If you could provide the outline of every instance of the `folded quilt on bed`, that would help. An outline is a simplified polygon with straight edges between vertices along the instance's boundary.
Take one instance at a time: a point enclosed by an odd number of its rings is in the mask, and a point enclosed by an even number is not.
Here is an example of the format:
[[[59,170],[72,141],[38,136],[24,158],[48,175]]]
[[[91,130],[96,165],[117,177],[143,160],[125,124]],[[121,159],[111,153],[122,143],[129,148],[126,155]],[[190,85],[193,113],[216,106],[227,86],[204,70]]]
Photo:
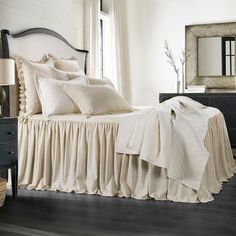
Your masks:
[[[207,131],[208,117],[204,110],[205,106],[187,97],[175,97],[153,108],[143,111],[132,113],[121,119],[118,132],[116,147],[116,152],[119,153],[139,155],[139,158],[157,166],[168,169],[167,170],[168,177],[179,181],[192,189],[198,190],[201,182],[204,171],[209,155],[204,145],[204,139]]]

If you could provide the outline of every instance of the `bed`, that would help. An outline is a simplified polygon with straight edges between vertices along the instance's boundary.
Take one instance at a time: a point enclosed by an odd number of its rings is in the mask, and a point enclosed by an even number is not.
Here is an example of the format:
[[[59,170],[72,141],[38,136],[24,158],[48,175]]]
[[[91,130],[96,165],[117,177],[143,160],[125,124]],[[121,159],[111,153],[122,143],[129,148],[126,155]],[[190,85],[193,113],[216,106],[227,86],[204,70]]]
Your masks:
[[[186,186],[178,181],[169,178],[166,169],[151,164],[139,159],[137,155],[118,154],[115,150],[116,140],[120,121],[125,114],[100,115],[89,117],[78,114],[58,115],[45,119],[40,113],[23,119],[19,119],[18,127],[19,133],[19,186],[22,188],[94,194],[109,196],[130,197],[138,199],[144,199],[167,200],[192,203],[213,201],[213,194],[220,192],[223,182],[235,174],[235,166],[223,115],[217,109],[207,108],[207,114],[209,118],[207,132],[204,140],[204,144],[209,153],[209,158],[202,178],[200,187],[197,191]],[[32,29],[25,32],[10,36],[8,31],[2,31],[2,36],[4,56],[8,58],[12,54],[19,54],[36,60],[45,53],[52,52],[61,57],[73,56],[80,59],[86,69],[86,63],[87,51],[75,49],[61,36],[51,30],[39,29]],[[37,52],[28,44],[37,43]],[[9,101],[10,107],[14,106],[14,101]],[[12,88],[12,93],[17,93]],[[18,97],[15,102],[17,107]]]

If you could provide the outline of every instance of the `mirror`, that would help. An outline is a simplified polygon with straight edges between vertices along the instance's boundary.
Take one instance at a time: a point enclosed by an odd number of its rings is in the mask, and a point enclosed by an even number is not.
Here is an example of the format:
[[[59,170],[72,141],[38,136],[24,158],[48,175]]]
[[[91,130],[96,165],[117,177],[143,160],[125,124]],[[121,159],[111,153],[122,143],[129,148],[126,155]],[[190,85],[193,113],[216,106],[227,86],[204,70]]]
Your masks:
[[[235,74],[235,38],[232,36],[225,37],[208,37],[198,38],[198,76],[234,76]]]
[[[186,81],[186,85],[206,85],[208,89],[236,89],[236,81],[235,77],[236,73],[235,58],[235,44],[236,26],[236,22],[231,23],[220,23],[214,24],[192,25],[185,27],[185,42],[186,60],[185,71]]]

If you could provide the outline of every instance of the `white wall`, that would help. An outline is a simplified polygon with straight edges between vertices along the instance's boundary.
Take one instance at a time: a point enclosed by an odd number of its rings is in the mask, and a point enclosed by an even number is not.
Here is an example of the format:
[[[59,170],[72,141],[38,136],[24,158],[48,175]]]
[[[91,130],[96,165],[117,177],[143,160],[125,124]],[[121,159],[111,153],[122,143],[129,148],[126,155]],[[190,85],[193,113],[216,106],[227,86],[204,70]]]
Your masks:
[[[165,38],[167,39],[172,50],[177,58],[181,55],[181,51],[184,47],[185,25],[205,23],[225,22],[236,21],[236,13],[235,15],[236,4],[235,0],[154,0],[120,0],[123,8],[123,19],[126,19],[123,23],[124,42],[126,46],[124,49],[124,61],[128,66],[126,76],[126,97],[135,105],[152,105],[157,103],[160,92],[175,92],[176,76],[172,69],[166,61],[163,47]]]
[[[70,42],[77,47],[83,47],[83,0],[0,0],[0,29],[8,29],[13,32],[19,31],[34,27],[43,27],[48,28],[54,30],[62,35]]]

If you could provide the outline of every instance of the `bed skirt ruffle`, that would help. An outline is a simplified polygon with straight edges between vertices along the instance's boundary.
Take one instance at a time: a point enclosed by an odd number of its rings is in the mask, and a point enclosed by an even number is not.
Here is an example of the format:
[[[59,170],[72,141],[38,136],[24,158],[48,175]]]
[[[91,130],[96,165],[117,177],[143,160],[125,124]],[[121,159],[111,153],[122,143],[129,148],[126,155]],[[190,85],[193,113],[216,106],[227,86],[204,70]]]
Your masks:
[[[137,199],[141,199],[170,200],[180,202],[187,202],[191,203],[206,202],[213,200],[212,194],[219,193],[222,187],[222,183],[234,174],[235,170],[235,164],[234,162],[223,115],[219,113],[209,120],[208,129],[205,139],[205,145],[209,153],[209,158],[200,187],[198,191],[189,188],[173,179],[169,179],[166,170],[152,165],[139,159],[138,156],[131,156],[116,154],[115,149],[116,138],[118,130],[118,122],[102,123],[104,122],[88,122],[64,121],[52,120],[48,121],[33,119],[29,119],[27,122],[19,121],[19,187],[40,190],[52,190],[57,191],[96,194],[107,196],[131,197]]]

